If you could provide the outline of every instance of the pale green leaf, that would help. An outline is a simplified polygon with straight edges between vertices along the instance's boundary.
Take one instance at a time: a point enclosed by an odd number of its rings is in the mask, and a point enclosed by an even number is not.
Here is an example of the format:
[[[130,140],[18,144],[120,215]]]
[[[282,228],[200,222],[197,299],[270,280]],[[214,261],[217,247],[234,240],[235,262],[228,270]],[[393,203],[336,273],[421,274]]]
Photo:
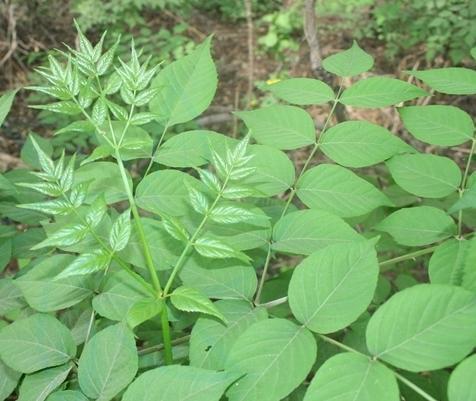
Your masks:
[[[354,241],[358,241],[363,238],[340,218],[327,212],[318,210],[303,210],[288,214],[278,221],[273,230],[273,249],[279,252],[308,255],[320,249],[333,244],[348,244]]]
[[[427,106],[412,106],[401,108],[399,112],[406,129],[415,137],[424,142],[435,145],[444,146],[453,146],[461,144],[472,139],[475,128],[472,118],[465,112],[457,107],[446,105],[429,105]]]
[[[427,245],[449,237],[456,233],[456,226],[452,218],[440,209],[428,206],[420,206],[418,207],[404,208],[392,213],[377,225],[375,227],[376,230],[386,232],[392,236],[396,242],[402,245],[413,246],[418,246]]]
[[[251,111],[247,111],[237,112],[236,115],[244,121],[252,136],[261,144],[281,149],[289,150],[299,148],[314,143],[315,137],[315,130],[314,123],[309,114],[302,109],[294,106],[275,105]]]
[[[76,224],[69,227],[62,228],[57,231],[51,232],[46,239],[32,247],[31,249],[34,250],[40,249],[46,247],[66,247],[74,245],[84,239],[89,230],[87,226],[80,224]]]
[[[147,371],[141,375],[132,383],[124,394],[123,401],[214,401],[219,401],[227,388],[240,376],[239,373],[219,372],[188,366],[181,366],[176,365],[161,367]]]
[[[236,258],[246,262],[250,259],[243,253],[235,249],[226,243],[219,239],[204,235],[196,240],[193,245],[196,251],[201,255],[208,258],[219,258],[217,259]]]
[[[312,209],[321,209],[335,214],[341,217],[350,217],[363,215],[381,206],[392,206],[393,204],[384,194],[367,181],[361,178],[346,168],[336,165],[326,164],[322,164],[307,171],[297,183],[297,194],[300,200],[307,206]]]
[[[16,387],[19,380],[21,376],[21,372],[17,372],[10,368],[6,365],[0,360],[0,401],[4,401],[13,391]]]
[[[199,291],[190,287],[181,286],[173,291],[170,297],[173,305],[181,311],[202,313],[217,317],[219,319],[225,321],[225,317],[207,297]]]
[[[31,373],[46,368],[63,364],[67,362],[75,356],[76,352],[76,346],[69,330],[55,318],[49,315],[43,314],[35,314],[23,319],[18,320],[11,324],[0,330],[0,356],[7,365],[17,371],[24,373]]]
[[[454,213],[466,209],[470,208],[475,209],[476,207],[476,181],[466,188],[461,197],[448,209],[448,213]]]
[[[248,302],[236,300],[223,300],[215,303],[216,308],[221,312],[227,321],[227,325],[215,319],[203,316],[198,319],[192,330],[190,341],[190,364],[197,367],[218,370],[223,370],[225,366],[225,362],[231,349],[241,334],[245,332],[247,328],[256,322],[267,318],[267,313],[265,308],[253,308]]]
[[[333,90],[325,83],[316,79],[306,78],[291,78],[266,85],[264,89],[268,90],[276,96],[276,97],[292,104],[303,105],[323,104],[333,100],[335,96]]]
[[[111,260],[111,255],[107,253],[102,250],[98,250],[91,253],[84,253],[78,256],[63,270],[54,278],[54,282],[55,281],[63,279],[74,276],[81,276],[91,274],[99,271],[104,270],[108,267]]]
[[[295,317],[308,328],[319,333],[331,333],[347,327],[353,322],[366,310],[373,298],[377,284],[379,269],[376,253],[372,244],[362,241],[344,245],[340,244],[329,246],[314,253],[298,265],[293,274],[289,287],[289,304]]]
[[[373,361],[362,355],[351,353],[340,353],[330,358],[319,368],[306,393],[304,401],[393,401],[400,401],[399,391],[395,376],[389,369],[377,361]]]
[[[357,42],[354,39],[352,46],[346,50],[330,56],[326,58],[322,61],[322,65],[325,70],[341,77],[349,77],[358,75],[371,69],[374,63],[373,57],[360,48]]]
[[[43,370],[33,374],[25,376],[24,380],[23,380],[19,390],[19,396],[18,401],[44,401],[48,396],[51,393],[64,382],[72,368],[72,364],[68,364]]]
[[[73,390],[65,390],[63,391],[58,391],[51,394],[47,399],[47,401],[88,401],[88,400],[81,392]]]
[[[22,292],[18,289],[16,283],[13,279],[9,278],[0,279],[0,315],[6,315],[8,312],[24,307],[25,303]]]
[[[81,389],[88,397],[93,398],[98,401],[107,401],[112,399],[132,381],[135,376],[138,369],[138,358],[133,333],[121,323],[110,326],[96,334],[91,339],[86,345],[81,355],[78,368],[78,379]]]
[[[340,102],[347,106],[374,108],[379,108],[393,105],[419,97],[428,95],[425,91],[405,81],[391,78],[381,77],[371,77],[359,81],[354,84],[343,92],[340,98]]]
[[[469,240],[459,239],[450,239],[439,245],[431,257],[429,262],[428,271],[431,283],[442,284],[450,284],[460,286],[469,290],[476,292],[476,259],[476,237]]]
[[[217,74],[216,69],[210,54],[211,37],[209,37],[189,55],[174,62],[163,69],[152,82],[152,86],[160,90],[158,94],[150,103],[150,110],[161,118],[167,126],[171,126],[180,123],[189,121],[201,114],[210,104],[214,96],[217,85]]]
[[[420,284],[406,289],[397,293],[379,308],[371,318],[367,328],[367,345],[370,352],[380,359],[397,367],[414,372],[441,369],[452,365],[459,361],[471,352],[476,345],[476,295],[462,288],[445,285],[431,284]]]
[[[317,348],[315,340],[308,330],[284,319],[272,319],[261,321],[253,324],[236,340],[225,362],[225,371],[237,371],[246,375],[227,391],[228,401],[272,401],[281,400],[294,390],[307,376],[316,358]]]
[[[476,94],[476,71],[467,68],[450,67],[446,68],[433,69],[422,71],[408,71],[408,73],[423,81],[424,82],[433,89],[441,93],[456,95],[469,95]]]
[[[129,326],[133,328],[150,319],[159,314],[163,308],[164,304],[163,300],[150,298],[144,298],[134,303],[130,309],[128,310],[126,319]]]
[[[474,379],[476,376],[476,355],[469,357],[459,364],[451,375],[448,384],[448,397],[449,401],[472,401],[476,399],[476,383]]]
[[[347,167],[359,168],[377,164],[399,153],[414,152],[414,149],[383,127],[364,121],[347,121],[336,125],[325,132],[320,145],[323,152],[331,159],[337,163]]]
[[[4,93],[0,98],[0,126],[2,126],[3,122],[4,122],[11,108],[13,101],[14,98],[17,92],[17,90],[12,90]]]
[[[118,216],[112,227],[111,232],[109,238],[109,243],[113,251],[121,251],[126,247],[130,237],[131,233],[131,228],[130,211],[129,209]]]
[[[461,180],[461,172],[457,164],[450,159],[442,156],[418,153],[414,154],[397,155],[386,162],[393,179],[403,189],[408,192],[418,196],[430,198],[441,198],[449,195],[457,190]]]

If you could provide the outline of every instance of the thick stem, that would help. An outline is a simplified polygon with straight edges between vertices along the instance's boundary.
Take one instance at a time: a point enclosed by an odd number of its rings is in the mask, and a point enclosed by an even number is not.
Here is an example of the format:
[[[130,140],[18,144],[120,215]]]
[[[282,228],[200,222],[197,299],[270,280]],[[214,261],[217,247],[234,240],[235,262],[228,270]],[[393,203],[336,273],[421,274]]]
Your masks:
[[[172,343],[169,324],[168,317],[167,307],[164,305],[161,315],[162,336],[163,340],[164,358],[166,364],[169,365],[173,363]]]

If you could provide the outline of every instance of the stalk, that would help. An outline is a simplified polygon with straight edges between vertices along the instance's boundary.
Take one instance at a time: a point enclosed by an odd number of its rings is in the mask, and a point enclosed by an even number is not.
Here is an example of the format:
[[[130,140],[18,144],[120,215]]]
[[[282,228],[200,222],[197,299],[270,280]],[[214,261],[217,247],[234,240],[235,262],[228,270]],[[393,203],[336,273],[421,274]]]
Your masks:
[[[476,149],[476,138],[472,138],[472,144],[465,168],[461,184],[458,190],[460,200],[461,199],[466,189],[466,185],[470,168],[472,157]],[[463,210],[458,211],[458,237],[461,237],[462,233],[463,217]]]

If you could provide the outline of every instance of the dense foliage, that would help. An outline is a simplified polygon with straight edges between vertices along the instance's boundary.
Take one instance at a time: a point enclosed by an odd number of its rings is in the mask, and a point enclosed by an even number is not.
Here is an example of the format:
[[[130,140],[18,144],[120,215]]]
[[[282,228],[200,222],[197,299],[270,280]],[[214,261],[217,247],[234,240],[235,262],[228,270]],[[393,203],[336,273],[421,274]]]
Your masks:
[[[38,70],[45,83],[29,88],[57,99],[34,107],[72,116],[73,122],[55,134],[95,135],[98,145],[89,155],[56,153],[48,140],[31,134],[21,153],[28,168],[12,170],[0,176],[0,202],[3,220],[14,223],[0,227],[0,268],[16,260],[19,272],[0,281],[0,401],[16,391],[21,401],[97,400],[152,401],[257,401],[396,400],[467,401],[476,398],[476,358],[472,353],[476,343],[476,241],[473,237],[476,179],[469,166],[476,146],[473,120],[464,110],[452,105],[423,105],[410,102],[430,94],[425,88],[447,95],[476,95],[476,71],[465,68],[447,68],[407,72],[422,85],[382,76],[355,78],[372,69],[374,59],[357,45],[325,59],[322,66],[341,82],[336,90],[320,80],[297,78],[268,83],[266,88],[279,102],[275,105],[236,113],[249,132],[240,140],[213,131],[195,130],[169,135],[171,129],[198,117],[211,104],[217,85],[217,73],[210,53],[211,37],[186,56],[163,67],[132,46],[128,60],[116,57],[117,44],[103,50],[104,36],[94,47],[79,30],[79,47],[49,58],[49,66]],[[435,153],[422,153],[380,125],[361,120],[332,123],[337,103],[354,108],[396,107],[407,130],[416,140],[432,145]],[[429,283],[418,284],[407,273],[390,284],[387,272],[400,273],[394,265],[413,268],[415,258],[430,255],[428,266]],[[316,136],[315,123],[303,106],[329,107],[325,123]],[[470,143],[470,151],[462,169],[450,157],[451,147]],[[304,166],[295,166],[286,152],[310,146]],[[4,120],[16,93],[7,93],[0,99],[0,124]],[[270,265],[278,265],[270,278]],[[326,161],[314,165],[317,156]]]

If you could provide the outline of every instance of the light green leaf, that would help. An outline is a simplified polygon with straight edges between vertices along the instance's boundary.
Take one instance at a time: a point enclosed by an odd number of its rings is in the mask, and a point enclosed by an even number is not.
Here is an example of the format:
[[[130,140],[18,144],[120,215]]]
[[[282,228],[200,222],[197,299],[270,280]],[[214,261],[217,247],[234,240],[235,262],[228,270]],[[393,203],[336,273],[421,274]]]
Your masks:
[[[83,253],[78,256],[62,271],[54,278],[54,281],[64,279],[69,277],[76,276],[88,275],[99,271],[104,270],[108,267],[111,260],[111,255],[107,253],[102,250],[96,250],[95,252],[89,253]]]
[[[216,258],[221,259],[232,258],[236,258],[241,260],[247,262],[249,259],[246,254],[235,249],[226,243],[216,238],[205,235],[195,241],[193,245],[196,251],[201,255],[208,258]]]
[[[399,368],[415,372],[440,369],[450,366],[461,360],[472,351],[476,344],[476,297],[473,293],[458,287],[434,284],[420,284],[406,289],[397,293],[381,306],[371,318],[367,327],[367,345],[370,352],[378,358]]]
[[[323,68],[327,71],[341,77],[349,77],[358,75],[371,69],[374,63],[373,57],[360,48],[357,42],[354,39],[352,46],[346,50],[330,56],[324,59],[322,63]]]
[[[113,326],[110,326],[96,334],[91,339],[86,345],[81,355],[78,368],[78,379],[81,389],[88,397],[93,398],[98,401],[107,401],[112,399],[132,381],[135,376],[138,369],[138,358],[133,333],[123,324],[120,323]]]
[[[10,368],[0,360],[0,401],[4,401],[13,391],[16,387],[19,380],[21,376],[21,372],[17,372]]]
[[[224,392],[240,375],[236,373],[222,372],[217,372],[210,370],[200,369],[195,367],[174,365],[157,368],[142,374],[132,383],[124,394],[123,401],[215,401],[219,401]]]
[[[26,376],[21,385],[19,391],[19,396],[18,401],[44,401],[48,396],[51,393],[63,383],[66,379],[73,366],[69,363],[64,365],[43,370],[39,372]]]
[[[0,315],[5,315],[9,312],[13,310],[21,308],[25,306],[25,302],[23,298],[22,292],[17,288],[16,283],[11,278],[5,278],[0,280]]]
[[[309,114],[302,109],[294,106],[275,105],[251,111],[244,111],[235,113],[239,118],[243,119],[252,136],[261,144],[281,149],[291,150],[315,143],[315,130],[314,123]]]
[[[431,283],[440,284],[450,284],[463,287],[476,293],[476,269],[473,267],[476,266],[476,238],[468,240],[460,239],[450,239],[439,245],[430,259],[428,269]]]
[[[15,285],[19,287],[29,305],[33,308],[41,312],[49,312],[68,308],[80,302],[93,294],[94,282],[92,277],[80,276],[65,277],[61,279],[54,279],[66,269],[75,261],[73,255],[53,255],[43,260],[22,276],[15,280]]]
[[[108,277],[108,278],[101,293],[94,298],[92,304],[96,312],[110,320],[122,321],[125,318],[129,310],[135,303],[149,294],[145,291],[141,285],[134,280],[131,280],[129,275],[124,271],[120,271]]]
[[[251,224],[258,225],[265,225],[269,219],[267,215],[254,213],[252,209],[249,209],[231,204],[224,203],[213,208],[209,213],[210,219],[215,222],[223,224],[231,224],[243,222],[247,222]]]
[[[164,120],[165,125],[169,126],[189,121],[201,114],[210,104],[214,96],[217,85],[217,74],[216,69],[210,54],[211,37],[208,37],[205,41],[194,50],[191,54],[172,63],[163,69],[152,82],[152,86],[160,90],[158,94],[150,103],[150,111]]]
[[[399,153],[414,152],[415,150],[383,127],[364,121],[347,121],[336,125],[325,132],[321,142],[321,149],[330,159],[343,166],[356,168],[370,166],[381,162]]]
[[[140,300],[133,304],[131,308],[128,310],[126,319],[129,326],[133,328],[150,319],[159,314],[163,308],[164,304],[163,300],[156,299],[150,298],[145,298]]]
[[[319,369],[311,382],[304,398],[304,401],[327,401],[331,400],[340,401],[399,401],[400,399],[398,386],[394,375],[389,369],[377,361],[373,361],[362,355],[351,353],[340,353],[328,359]]]
[[[209,298],[226,299],[251,299],[256,290],[257,284],[257,279],[255,270],[251,265],[236,261],[236,259],[223,260],[219,259],[215,260],[206,258],[195,254],[187,259],[183,267],[179,273],[180,278],[185,286],[192,287],[200,291]]]
[[[452,236],[456,233],[456,226],[452,218],[440,209],[428,206],[420,206],[418,207],[404,208],[397,211],[388,216],[375,227],[376,230],[386,232],[392,236],[398,244],[410,246],[421,246],[430,244]]]
[[[1,127],[6,118],[11,108],[13,101],[14,98],[18,90],[12,90],[4,93],[0,98],[0,125]]]
[[[47,401],[88,401],[88,400],[81,392],[72,390],[65,390],[63,391],[58,391],[51,394],[47,399]]]
[[[289,79],[283,80],[270,84],[266,85],[264,89],[268,90],[276,96],[276,97],[292,104],[303,105],[323,104],[333,100],[335,96],[333,90],[325,83],[316,79],[306,78],[291,78]]]
[[[210,203],[207,197],[201,192],[196,189],[192,186],[187,186],[189,198],[189,202],[193,208],[196,212],[203,215],[207,213]]]
[[[476,60],[476,47],[473,47],[470,52],[472,57]]]
[[[76,346],[69,330],[55,318],[49,315],[43,314],[35,314],[23,319],[18,320],[11,324],[0,330],[0,356],[7,365],[17,371],[24,373],[31,373],[46,368],[66,363],[76,355]]]
[[[444,146],[453,146],[461,144],[472,139],[475,128],[472,118],[465,112],[457,107],[446,105],[430,105],[428,106],[412,106],[400,108],[399,112],[406,129],[415,137],[424,142],[435,145]]]
[[[441,156],[426,154],[407,154],[403,155],[396,155],[386,163],[395,182],[406,191],[421,197],[434,198],[441,198],[449,195],[457,190],[461,180],[461,172],[458,166],[451,159]]]
[[[82,166],[91,162],[108,157],[113,154],[113,150],[110,146],[106,145],[99,145],[98,147],[94,148],[93,152],[80,163],[81,167]]]
[[[372,245],[366,241],[362,241],[343,245],[341,244],[329,246],[314,253],[298,265],[294,272],[290,282],[288,296],[291,309],[295,317],[308,328],[319,333],[331,333],[347,327],[359,317],[367,308],[373,298],[377,284],[379,269],[376,253]]]
[[[448,213],[454,213],[465,209],[472,208],[472,209],[476,208],[476,180],[469,187],[465,189],[462,196],[448,209]]]
[[[237,371],[246,375],[227,391],[228,401],[272,401],[281,400],[294,390],[307,376],[316,358],[317,348],[315,340],[308,330],[284,319],[272,319],[258,322],[252,325],[237,339],[230,352],[225,364],[225,371]]]
[[[225,317],[209,299],[199,291],[193,288],[182,286],[173,291],[170,297],[173,305],[179,310],[189,312],[195,312],[207,314],[214,316],[221,320],[225,321]]]
[[[40,249],[46,247],[66,247],[74,245],[83,240],[88,232],[88,227],[84,225],[80,224],[76,224],[69,227],[62,228],[49,234],[47,238],[41,242],[32,247],[31,249],[34,250]]]
[[[161,215],[164,229],[174,238],[180,241],[187,242],[190,236],[186,229],[179,220],[173,217]]]
[[[456,95],[467,95],[476,94],[476,71],[466,68],[449,67],[449,68],[432,69],[423,71],[408,71],[408,73],[423,81],[424,82],[433,89],[441,93]]]
[[[279,252],[282,252],[305,255],[309,255],[318,250],[332,244],[348,244],[354,241],[358,241],[363,238],[340,218],[327,212],[318,210],[303,210],[288,214],[278,221],[273,230],[273,249]]]
[[[348,106],[373,108],[386,107],[419,97],[428,95],[425,91],[405,81],[391,78],[379,77],[372,77],[358,81],[349,88],[345,90],[340,98],[340,102]]]
[[[307,171],[297,183],[297,194],[300,200],[307,206],[312,209],[321,209],[335,214],[341,217],[350,217],[363,215],[381,206],[392,206],[393,204],[384,194],[367,181],[361,178],[346,168],[330,164],[322,164]]]
[[[141,181],[137,187],[136,194],[136,199],[138,206],[148,211],[159,214],[164,213],[171,216],[180,216],[186,213],[190,209],[189,202],[189,191],[187,185],[202,191],[202,184],[197,180],[191,176],[183,172],[174,170],[159,170],[148,175]]]
[[[111,232],[109,238],[109,242],[113,251],[119,251],[123,250],[126,246],[129,240],[131,233],[131,228],[130,211],[129,209],[118,216],[112,227]]]
[[[469,357],[459,364],[451,375],[448,384],[448,397],[449,401],[472,401],[476,399],[476,384],[474,380],[476,376],[476,355]]]
[[[225,362],[231,349],[240,335],[246,331],[249,326],[256,322],[267,318],[267,313],[265,308],[252,308],[248,302],[236,300],[223,300],[215,303],[216,308],[222,313],[227,323],[226,325],[215,319],[203,316],[198,319],[192,330],[190,341],[190,364],[197,367],[215,370],[223,370],[225,366]]]

